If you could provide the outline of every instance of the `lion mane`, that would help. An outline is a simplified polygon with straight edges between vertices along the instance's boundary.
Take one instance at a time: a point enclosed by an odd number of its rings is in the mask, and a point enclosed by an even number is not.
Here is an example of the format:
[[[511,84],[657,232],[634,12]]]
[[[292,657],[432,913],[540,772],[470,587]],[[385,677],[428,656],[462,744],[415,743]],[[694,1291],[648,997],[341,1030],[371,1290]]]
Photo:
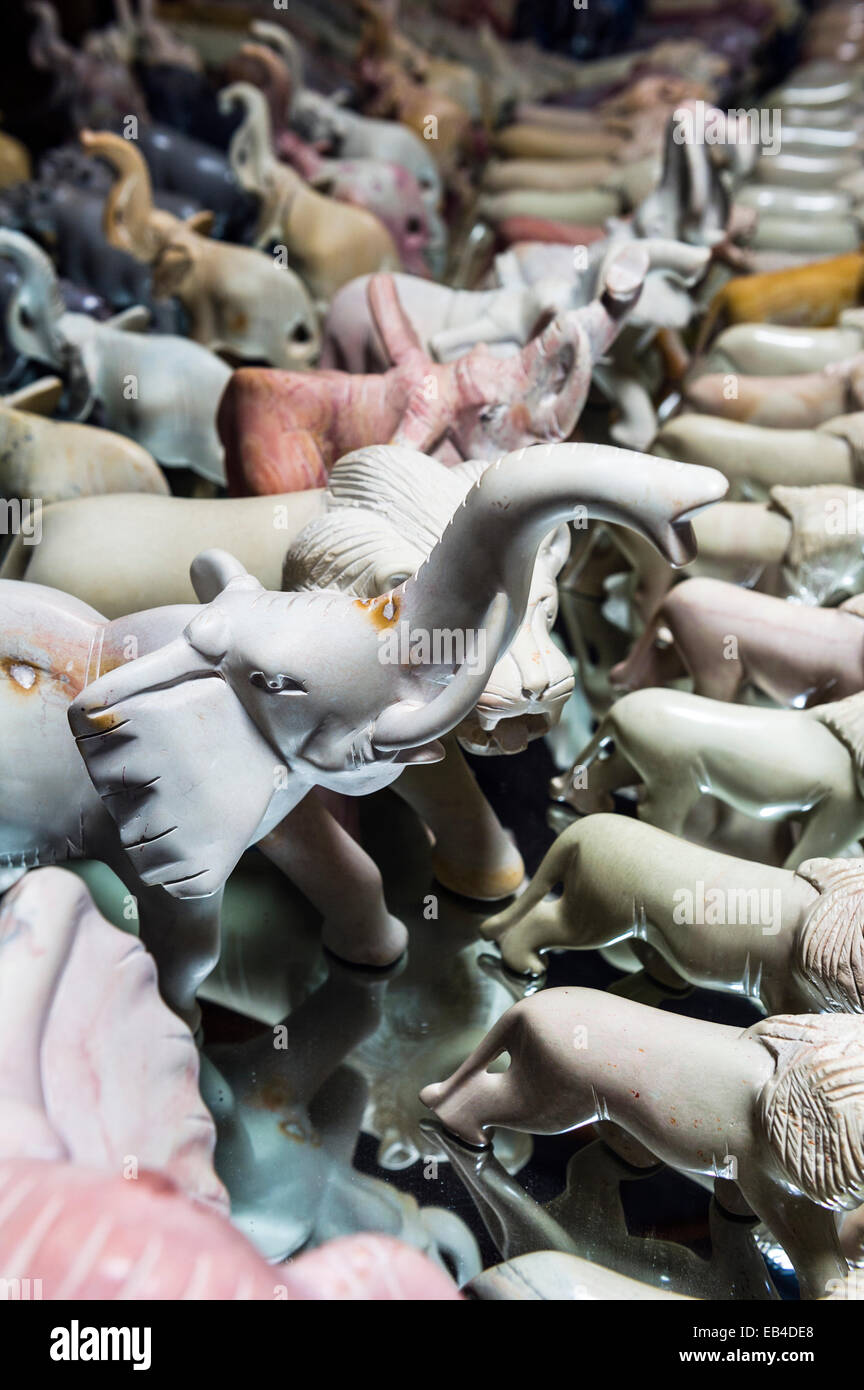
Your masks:
[[[764,1044],[775,1059],[774,1075],[763,1087],[757,1102],[758,1113],[772,1154],[790,1186],[815,1203],[831,1209],[852,1209],[864,1200],[864,1019],[848,1015],[777,1015],[754,1025],[748,1032]]]
[[[864,691],[841,700],[814,707],[803,712],[826,726],[844,746],[852,759],[859,795],[864,796]]]
[[[817,991],[827,1011],[864,1013],[864,858],[846,859],[818,858],[804,862],[795,872],[818,890],[820,895],[807,914],[796,941],[796,955],[798,967],[804,977]]]

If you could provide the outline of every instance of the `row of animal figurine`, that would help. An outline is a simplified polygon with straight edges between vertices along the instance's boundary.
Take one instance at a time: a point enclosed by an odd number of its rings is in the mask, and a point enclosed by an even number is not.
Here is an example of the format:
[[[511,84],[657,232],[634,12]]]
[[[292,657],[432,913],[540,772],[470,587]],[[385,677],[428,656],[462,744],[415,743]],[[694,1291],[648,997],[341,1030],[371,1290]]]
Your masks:
[[[477,24],[375,0],[345,6],[341,31],[314,7],[229,17],[117,0],[115,23],[73,44],[48,2],[28,4],[24,58],[45,84],[44,129],[9,109],[0,143],[0,488],[7,513],[0,596],[0,1278],[41,1280],[45,1297],[506,1299],[776,1298],[790,1268],[802,1298],[860,1298],[864,1250],[864,747],[864,286],[860,39],[855,5],[726,19],[711,0],[692,0],[685,19],[652,5],[628,50],[577,64]],[[709,1261],[672,1239],[628,1231],[621,1190],[665,1168],[711,1192]],[[351,1163],[361,1132],[376,1138],[379,1172],[442,1164],[477,1206],[473,1227],[446,1200],[424,1203]],[[553,840],[526,882],[543,815],[497,794],[485,759],[511,757],[525,780],[548,777]],[[543,1205],[517,1180],[537,1136],[577,1132],[563,1192]],[[256,1020],[241,1042],[211,1031],[210,1001]],[[801,67],[767,68],[765,55],[798,24]],[[476,1237],[484,1228],[501,1261],[485,1269]]]

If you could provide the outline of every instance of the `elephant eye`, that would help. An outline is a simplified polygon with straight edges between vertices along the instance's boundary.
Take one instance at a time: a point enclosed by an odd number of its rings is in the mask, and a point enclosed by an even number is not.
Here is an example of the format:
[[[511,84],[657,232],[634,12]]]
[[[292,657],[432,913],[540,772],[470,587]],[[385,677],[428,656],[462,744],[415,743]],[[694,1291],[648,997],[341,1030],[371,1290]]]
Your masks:
[[[256,671],[250,674],[250,681],[253,685],[270,693],[290,693],[294,694],[307,693],[303,682],[281,673],[270,676],[261,671]]]

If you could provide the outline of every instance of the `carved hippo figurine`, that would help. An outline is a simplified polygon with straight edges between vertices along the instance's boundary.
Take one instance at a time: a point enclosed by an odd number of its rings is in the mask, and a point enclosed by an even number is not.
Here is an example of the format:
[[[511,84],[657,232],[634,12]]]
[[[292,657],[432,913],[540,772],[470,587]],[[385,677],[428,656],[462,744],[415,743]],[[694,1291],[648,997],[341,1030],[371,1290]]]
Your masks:
[[[321,370],[313,376],[244,368],[235,373],[220,406],[219,421],[230,485],[234,491],[271,492],[323,485],[334,460],[368,443],[401,443],[452,462],[471,457],[493,458],[503,450],[543,440],[564,439],[571,433],[587,397],[594,362],[609,347],[640,291],[648,259],[636,243],[627,245],[608,269],[600,296],[586,307],[558,317],[517,355],[503,363],[481,345],[456,363],[434,364],[424,352],[401,306],[392,277],[376,276],[367,283],[370,311],[394,365],[389,372],[373,376]]]
[[[145,335],[147,310],[133,309],[104,324],[81,314],[65,312],[51,261],[30,239],[16,232],[0,230],[0,256],[8,257],[20,272],[21,280],[9,303],[6,319],[7,334],[21,354],[51,366],[70,378],[72,393],[85,398],[79,405],[79,416],[86,416],[94,403],[101,405],[107,427],[128,436],[145,448],[164,466],[187,466],[216,483],[224,479],[222,452],[215,426],[216,409],[230,373],[228,366],[205,348],[182,337]]]
[[[593,814],[578,821],[557,837],[522,896],[480,927],[484,937],[497,942],[507,967],[520,973],[542,974],[545,967],[540,953],[547,950],[600,949],[624,940],[657,952],[683,980],[701,987],[728,991],[751,998],[766,1013],[841,1012],[864,1013],[864,860],[813,859],[793,871],[755,863],[697,846],[628,817]],[[548,901],[548,894],[560,881],[562,897]]]
[[[274,259],[255,249],[213,241],[204,234],[211,225],[211,215],[204,212],[184,222],[154,207],[147,165],[133,143],[113,134],[85,132],[80,136],[87,151],[107,159],[118,175],[105,204],[105,228],[109,241],[152,266],[154,293],[158,296],[177,296],[189,317],[191,338],[215,350],[223,349],[241,359],[265,360],[279,366],[303,367],[310,363],[318,351],[318,330],[312,303],[300,279],[286,266],[279,266]]]
[[[782,325],[821,327],[834,325],[844,310],[859,307],[864,296],[864,255],[855,252],[800,266],[732,278],[714,297],[701,327],[698,350],[703,350],[720,323],[769,322]]]
[[[806,1014],[770,1016],[747,1030],[683,1017],[590,989],[559,988],[541,991],[513,1005],[449,1079],[425,1088],[421,1096],[445,1126],[466,1143],[485,1147],[491,1126],[556,1135],[609,1119],[659,1159],[687,1173],[725,1177],[730,1154],[736,1159],[736,1185],[747,1206],[762,1219],[791,1259],[804,1298],[820,1298],[830,1279],[842,1279],[849,1270],[838,1243],[834,1211],[858,1205],[864,1192],[864,1024],[860,1018]],[[510,1059],[508,1069],[491,1074],[489,1067],[506,1051]]]
[[[400,263],[395,243],[381,221],[368,210],[342,203],[313,189],[297,171],[278,161],[273,151],[269,115],[264,95],[250,83],[235,83],[220,92],[220,105],[226,110],[239,107],[244,114],[230,144],[229,157],[239,184],[260,199],[260,215],[254,243],[262,248],[284,243],[288,257],[318,301],[327,304],[341,286],[359,275],[382,270],[397,270]]]
[[[694,693],[715,699],[736,700],[745,685],[753,686],[781,705],[802,707],[845,698],[864,690],[864,598],[858,595],[831,609],[795,603],[720,580],[695,577],[672,588],[626,660],[611,670],[611,683],[627,691],[661,684],[682,673],[692,676]]]
[[[793,819],[801,825],[801,836],[787,855],[785,867],[793,868],[814,857],[841,853],[864,833],[864,767],[861,736],[864,693],[804,710],[768,709],[732,704],[676,690],[646,689],[624,695],[605,716],[569,772],[551,781],[551,794],[583,811],[612,809],[611,792],[637,784],[645,789],[637,810],[640,819],[676,835],[684,834],[689,815],[704,794],[744,815],[778,823]]]
[[[850,309],[842,312],[835,327],[820,328],[784,327],[759,323],[738,324],[723,330],[715,339],[709,352],[693,363],[691,374],[726,372],[763,376],[775,375],[782,376],[808,373],[854,356],[864,348],[864,310]]]

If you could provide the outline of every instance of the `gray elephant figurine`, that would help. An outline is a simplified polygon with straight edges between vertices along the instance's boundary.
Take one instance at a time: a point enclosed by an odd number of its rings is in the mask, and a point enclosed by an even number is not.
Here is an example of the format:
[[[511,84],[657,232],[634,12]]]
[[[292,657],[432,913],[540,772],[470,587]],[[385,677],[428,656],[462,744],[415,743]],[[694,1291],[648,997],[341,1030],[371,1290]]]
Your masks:
[[[325,912],[324,941],[337,955],[365,964],[388,964],[405,949],[406,932],[383,905],[380,880],[344,851],[345,832],[307,792],[317,786],[358,796],[390,785],[407,764],[441,757],[440,738],[468,716],[524,618],[536,552],[549,530],[574,515],[597,513],[640,528],[676,564],[693,557],[691,514],[722,495],[725,484],[715,472],[656,461],[650,469],[623,450],[546,445],[509,455],[483,473],[417,575],[386,595],[367,601],[334,592],[268,594],[231,556],[208,551],[194,561],[193,582],[202,605],[154,609],[110,622],[62,592],[1,580],[7,650],[3,718],[9,720],[4,784],[10,791],[0,861],[7,884],[33,863],[86,855],[108,862],[138,899],[142,938],[156,958],[165,1000],[197,1027],[196,988],[219,957],[219,895],[245,848],[257,842]],[[17,795],[22,749],[35,741],[38,763],[28,764],[25,795]],[[408,655],[384,653],[394,631],[409,641]],[[292,844],[290,815],[304,832],[302,853]],[[346,872],[334,883],[331,863],[344,857]]]
[[[839,1246],[834,1212],[859,1205],[864,1189],[864,1019],[835,1015],[775,1015],[746,1030],[679,1016],[590,989],[560,988],[541,991],[512,1006],[473,1053],[446,1081],[426,1087],[420,1096],[448,1129],[468,1144],[486,1146],[489,1127],[498,1126],[540,1134],[561,1134],[601,1120],[612,1120],[641,1146],[671,1166],[695,1175],[726,1178],[734,1158],[734,1181],[748,1207],[766,1224],[792,1261],[804,1299],[822,1297],[829,1280],[845,1278],[849,1268]],[[508,1069],[492,1073],[488,1069],[506,1052],[510,1058]]]
[[[864,860],[812,859],[792,871],[754,863],[692,844],[632,818],[599,814],[583,818],[557,837],[525,892],[511,906],[482,924],[482,936],[497,941],[506,965],[519,973],[541,974],[545,968],[539,952],[551,949],[600,949],[625,940],[652,947],[682,978],[692,984],[750,997],[766,1012],[864,1012]],[[561,898],[545,898],[557,882],[564,884]]]
[[[0,229],[0,255],[12,261],[21,275],[20,285],[8,305],[6,321],[7,335],[21,354],[47,364],[68,378],[71,393],[78,398],[78,417],[85,417],[98,401],[108,427],[137,441],[164,466],[186,466],[214,482],[224,481],[222,450],[216,430],[216,410],[232,370],[213,353],[184,337],[145,335],[147,310],[133,308],[105,323],[64,309],[52,263],[36,244],[20,233]]]

